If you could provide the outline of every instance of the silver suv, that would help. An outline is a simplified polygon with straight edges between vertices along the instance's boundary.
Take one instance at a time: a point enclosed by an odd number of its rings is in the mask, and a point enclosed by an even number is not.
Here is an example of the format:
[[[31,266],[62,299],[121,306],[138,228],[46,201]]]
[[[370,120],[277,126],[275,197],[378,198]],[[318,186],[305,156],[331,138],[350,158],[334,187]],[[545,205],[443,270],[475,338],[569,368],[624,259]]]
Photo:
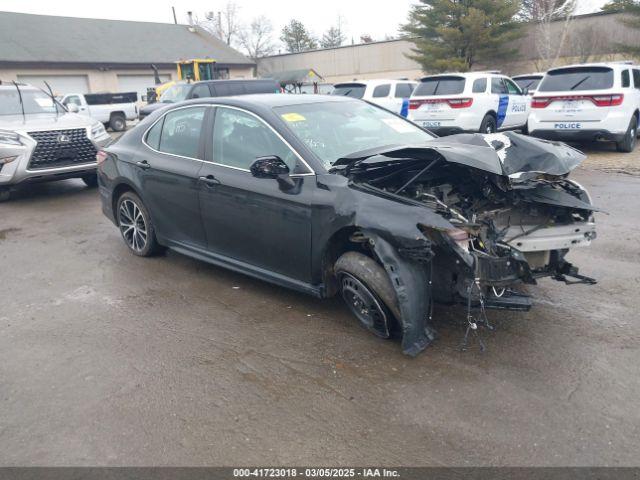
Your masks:
[[[87,185],[93,186],[97,185],[96,170],[96,150],[112,141],[101,122],[69,112],[65,108],[40,89],[24,85],[7,83],[0,85],[0,201],[9,200],[11,186],[31,182],[48,181],[69,178],[82,178]]]

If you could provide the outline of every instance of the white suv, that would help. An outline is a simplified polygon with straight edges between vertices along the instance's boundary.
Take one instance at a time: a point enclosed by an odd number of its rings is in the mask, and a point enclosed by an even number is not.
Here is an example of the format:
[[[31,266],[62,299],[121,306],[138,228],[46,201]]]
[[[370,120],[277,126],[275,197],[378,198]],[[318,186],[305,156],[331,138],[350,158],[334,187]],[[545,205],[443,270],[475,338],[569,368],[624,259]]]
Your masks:
[[[572,141],[587,141],[600,140],[616,142],[617,150],[623,152],[631,152],[635,148],[640,107],[640,67],[632,65],[629,61],[617,63],[599,63],[575,65],[552,69],[545,76],[532,100],[532,112],[529,118],[528,128],[531,135],[542,138]]]
[[[374,80],[358,81],[334,84],[334,89],[330,94],[362,99],[374,103],[402,116],[407,117],[409,106],[409,99],[417,83],[406,80],[387,80],[378,79]]]
[[[468,73],[443,74],[424,77],[414,91],[410,101],[409,119],[439,135],[469,132],[493,133],[499,130],[518,129],[526,128],[530,107],[530,97],[517,86],[510,78],[495,72],[472,72]]]

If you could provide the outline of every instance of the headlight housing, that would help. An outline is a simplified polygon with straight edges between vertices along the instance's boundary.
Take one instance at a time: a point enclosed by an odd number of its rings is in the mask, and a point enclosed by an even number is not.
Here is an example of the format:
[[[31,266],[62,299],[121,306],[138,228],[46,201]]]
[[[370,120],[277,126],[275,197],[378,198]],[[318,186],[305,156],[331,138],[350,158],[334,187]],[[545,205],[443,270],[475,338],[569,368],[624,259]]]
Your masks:
[[[94,124],[91,129],[91,138],[95,139],[102,138],[106,136],[108,136],[108,134],[103,124],[98,122],[99,123]]]
[[[17,146],[21,146],[23,144],[20,140],[20,135],[12,131],[0,130],[0,144],[7,145]]]

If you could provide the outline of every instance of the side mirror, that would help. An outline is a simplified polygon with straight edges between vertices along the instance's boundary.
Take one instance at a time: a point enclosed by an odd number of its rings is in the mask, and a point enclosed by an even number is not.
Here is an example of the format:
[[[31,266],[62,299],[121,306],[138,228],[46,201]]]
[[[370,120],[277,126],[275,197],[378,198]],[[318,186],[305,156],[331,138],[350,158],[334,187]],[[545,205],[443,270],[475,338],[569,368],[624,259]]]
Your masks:
[[[263,157],[258,157],[251,165],[250,170],[252,175],[257,178],[270,178],[275,179],[280,177],[289,175],[290,170],[286,163],[278,156],[265,156]]]
[[[79,112],[79,108],[77,104],[73,103],[70,103],[66,105],[66,106],[69,112],[73,113],[77,113]]]

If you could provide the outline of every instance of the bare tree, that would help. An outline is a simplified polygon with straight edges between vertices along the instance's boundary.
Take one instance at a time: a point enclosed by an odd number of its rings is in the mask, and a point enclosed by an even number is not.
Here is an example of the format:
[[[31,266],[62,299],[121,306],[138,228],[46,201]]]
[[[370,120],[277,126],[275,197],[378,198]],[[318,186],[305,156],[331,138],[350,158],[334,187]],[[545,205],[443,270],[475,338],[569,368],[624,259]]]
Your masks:
[[[240,32],[242,29],[239,19],[239,14],[240,8],[235,2],[230,0],[224,6],[221,11],[216,12],[212,11],[206,12],[204,20],[195,20],[197,25],[213,35],[219,38],[228,45],[235,44],[239,38]]]
[[[520,16],[523,20],[535,23],[533,43],[536,45],[538,57],[534,63],[538,70],[545,71],[554,66],[557,62],[563,51],[570,33],[574,14],[579,0],[523,0]]]
[[[588,26],[580,29],[574,30],[570,33],[568,44],[570,45],[571,50],[577,58],[578,63],[586,63],[590,61],[598,61],[601,57],[602,36],[600,32],[592,26]]]
[[[253,19],[248,27],[241,29],[239,36],[239,40],[240,44],[245,51],[248,57],[255,61],[259,58],[273,53],[275,49],[272,38],[273,28],[272,24],[269,19],[264,16],[260,16]]]

